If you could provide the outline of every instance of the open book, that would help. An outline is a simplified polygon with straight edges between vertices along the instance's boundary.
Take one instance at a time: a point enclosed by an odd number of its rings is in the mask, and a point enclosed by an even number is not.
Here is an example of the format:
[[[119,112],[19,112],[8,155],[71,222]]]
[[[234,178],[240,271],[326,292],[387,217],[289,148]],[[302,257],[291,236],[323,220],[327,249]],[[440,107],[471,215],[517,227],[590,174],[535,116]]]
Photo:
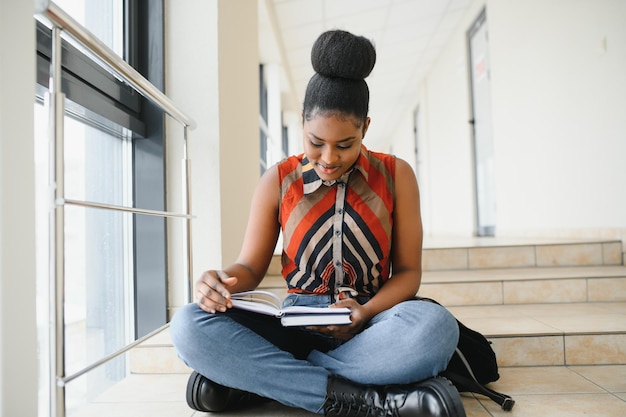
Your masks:
[[[234,307],[280,318],[282,326],[306,326],[343,325],[351,323],[350,316],[350,310],[347,308],[333,308],[301,306],[292,306],[281,308],[281,301],[277,295],[267,291],[256,290],[232,294],[231,300]]]

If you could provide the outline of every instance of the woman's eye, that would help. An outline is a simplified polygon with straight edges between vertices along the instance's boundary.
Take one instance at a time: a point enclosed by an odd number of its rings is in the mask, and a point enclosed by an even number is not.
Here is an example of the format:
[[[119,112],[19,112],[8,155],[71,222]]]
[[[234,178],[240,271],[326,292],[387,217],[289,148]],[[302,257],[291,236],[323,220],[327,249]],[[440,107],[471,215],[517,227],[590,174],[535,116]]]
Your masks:
[[[311,145],[317,148],[319,148],[323,146],[323,144],[319,143],[318,143],[311,141],[311,143],[310,141]]]
[[[338,145],[338,148],[343,149],[348,149],[353,145],[349,144],[347,145]]]

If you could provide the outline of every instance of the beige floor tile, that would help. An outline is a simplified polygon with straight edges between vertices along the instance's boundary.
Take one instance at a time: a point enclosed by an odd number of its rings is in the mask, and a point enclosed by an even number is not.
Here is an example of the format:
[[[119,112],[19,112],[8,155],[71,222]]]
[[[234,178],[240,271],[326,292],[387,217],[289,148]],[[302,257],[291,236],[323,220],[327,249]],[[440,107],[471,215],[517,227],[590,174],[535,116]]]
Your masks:
[[[603,301],[626,301],[626,278],[622,277],[617,277],[615,278],[605,278],[589,279],[588,297],[590,302]]]
[[[468,250],[469,256],[469,265],[470,269],[490,268],[535,267],[535,249],[531,246],[516,246],[514,247],[476,248],[471,248]]]
[[[567,395],[557,394],[555,395],[520,395],[515,398],[516,403],[512,411],[506,412],[500,409],[498,405],[486,399],[482,399],[481,401],[494,417],[540,417],[544,416],[555,417],[622,417],[626,416],[626,402],[622,401],[616,397],[610,394],[571,394]]]
[[[500,282],[479,282],[477,283],[465,283],[435,284],[423,283],[419,292],[420,296],[433,298],[442,304],[447,306],[462,305],[473,305],[502,304],[502,287]]]
[[[567,245],[538,245],[536,248],[537,266],[558,266],[581,265],[602,265],[603,261],[602,244],[598,243],[587,243],[589,244]]]
[[[612,312],[606,308],[605,304],[597,303],[555,303],[553,304],[527,304],[518,306],[518,311],[527,316],[539,319],[545,316],[561,316],[565,315],[570,316],[586,316],[598,314],[606,314]]]
[[[467,417],[492,417],[489,413],[475,396],[471,394],[467,393],[462,393],[461,396],[462,401]]]
[[[468,258],[467,249],[458,249],[427,249],[423,251],[422,266],[425,271],[430,270],[459,270],[468,268]]]
[[[527,317],[510,317],[503,321],[500,317],[476,318],[472,318],[468,317],[462,322],[467,326],[486,335],[495,336],[521,336],[530,335],[534,336],[562,334],[559,329],[543,323],[533,318]]]
[[[579,374],[608,391],[614,393],[626,393],[626,365],[597,365],[595,366],[576,366],[570,367],[571,370]]]
[[[69,415],[68,417],[163,417],[190,417],[194,416],[194,412],[189,408],[185,402],[154,402],[128,403],[93,403],[86,406],[76,412]]]
[[[608,243],[603,243],[602,247],[603,249],[603,260],[604,264],[609,265],[621,265],[623,261],[622,258],[622,242],[610,242]]]
[[[617,313],[626,314],[626,302],[611,302],[609,303],[604,303],[603,302],[602,307],[609,311]]]
[[[517,403],[511,412],[503,412],[496,403],[482,396],[462,395],[462,400],[468,417],[534,417],[538,416],[565,417],[593,416],[618,417],[626,416],[626,365],[615,366],[533,367],[500,367],[501,378],[490,386],[513,397]],[[69,417],[203,417],[227,415],[233,417],[312,417],[316,414],[291,408],[272,402],[250,409],[217,414],[194,412],[183,402],[187,378],[186,374],[170,375],[132,375],[93,402]],[[625,390],[614,395],[604,394],[605,390]]]
[[[578,278],[574,279],[548,280],[532,280],[503,282],[504,304],[535,303],[578,303],[587,301],[587,280],[583,278]]]
[[[544,366],[565,365],[563,342],[563,336],[546,336],[544,337],[527,337],[505,338],[491,338],[492,346],[496,354],[497,359],[499,366]]]
[[[562,366],[553,366],[549,367],[526,367],[522,368],[508,367],[502,367],[499,369],[500,379],[489,386],[494,389],[512,396],[535,394],[548,394],[571,393],[577,394],[590,393],[602,393],[606,392],[592,382],[572,370]]]
[[[178,356],[173,346],[154,346],[152,347],[140,347],[130,351],[130,356],[131,372],[139,374],[145,373],[149,374],[158,373],[187,373],[192,372]]]
[[[101,403],[109,402],[124,403],[146,402],[147,403],[156,401],[163,402],[171,402],[184,401],[188,374],[153,374],[149,375],[131,375],[98,397],[94,402]]]
[[[626,315],[622,314],[603,314],[573,315],[563,316],[539,316],[535,319],[547,325],[559,329],[567,334],[578,333],[583,334],[613,332],[626,332]]]
[[[606,364],[626,364],[626,334],[606,334],[604,335],[574,335],[565,337],[565,356],[567,365],[586,365],[595,364],[599,365]]]
[[[500,318],[519,317],[523,317],[523,310],[518,309],[519,306],[503,305],[491,305],[487,306],[452,306],[447,309],[460,320],[471,318],[482,318],[487,317]]]

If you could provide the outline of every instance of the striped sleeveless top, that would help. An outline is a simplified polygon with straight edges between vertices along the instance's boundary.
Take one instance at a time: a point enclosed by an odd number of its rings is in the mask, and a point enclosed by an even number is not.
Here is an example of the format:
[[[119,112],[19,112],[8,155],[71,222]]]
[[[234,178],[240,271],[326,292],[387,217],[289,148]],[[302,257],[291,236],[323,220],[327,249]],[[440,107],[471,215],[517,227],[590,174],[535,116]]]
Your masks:
[[[363,295],[373,296],[390,276],[395,174],[395,156],[372,152],[362,146],[360,155],[353,169],[336,181],[328,182],[322,181],[304,155],[289,157],[278,164],[280,183],[280,202],[279,219],[283,236],[282,273],[290,293],[306,293],[330,295],[338,293],[340,287],[348,287]]]

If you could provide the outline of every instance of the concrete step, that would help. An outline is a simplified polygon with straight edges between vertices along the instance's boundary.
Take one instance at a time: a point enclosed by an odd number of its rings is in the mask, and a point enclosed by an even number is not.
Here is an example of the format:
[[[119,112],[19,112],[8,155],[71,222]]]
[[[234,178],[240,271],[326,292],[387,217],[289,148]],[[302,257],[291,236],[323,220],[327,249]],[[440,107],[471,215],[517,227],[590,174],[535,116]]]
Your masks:
[[[623,250],[621,241],[609,239],[588,240],[556,239],[530,239],[472,238],[459,240],[425,239],[424,243],[423,264],[423,270],[453,270],[503,268],[524,268],[539,267],[623,265]]]
[[[626,364],[626,302],[600,302],[595,303],[522,304],[518,305],[448,307],[450,311],[465,325],[482,333],[491,341],[500,366],[587,365],[616,364]]]
[[[556,239],[510,239],[482,238],[460,239],[431,239],[425,238],[422,259],[423,271],[488,269],[495,268],[523,268],[546,267],[623,265],[624,249],[621,241],[609,239],[588,240]],[[268,275],[280,275],[281,268],[280,255],[275,255],[268,271]]]
[[[468,270],[424,271],[419,296],[434,298],[446,306],[520,304],[535,303],[574,303],[585,302],[626,301],[626,266],[578,266],[577,267],[511,268]]]
[[[537,366],[572,365],[626,364],[626,302],[598,302],[596,303],[552,303],[484,306],[465,306],[449,307],[450,311],[464,324],[482,333],[491,340],[500,366]],[[140,374],[161,373],[177,373],[190,371],[175,354],[167,329],[131,351],[130,356],[131,372]]]
[[[446,306],[518,304],[533,303],[566,303],[616,301],[626,301],[626,266],[610,266],[544,267],[522,268],[505,268],[457,270],[424,271],[420,290],[418,295],[435,299]],[[274,292],[281,298],[285,296],[284,280],[278,275],[267,275],[259,287]]]

